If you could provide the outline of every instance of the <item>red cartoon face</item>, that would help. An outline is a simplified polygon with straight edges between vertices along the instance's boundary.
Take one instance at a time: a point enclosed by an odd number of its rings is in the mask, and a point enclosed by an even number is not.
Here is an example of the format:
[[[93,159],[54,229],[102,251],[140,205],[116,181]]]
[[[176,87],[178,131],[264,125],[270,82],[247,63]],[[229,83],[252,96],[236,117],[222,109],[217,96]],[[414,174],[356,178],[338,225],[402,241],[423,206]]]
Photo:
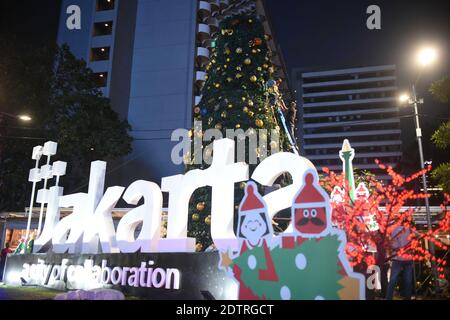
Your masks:
[[[324,207],[317,208],[295,208],[295,228],[300,232],[304,234],[318,234],[325,230],[327,226],[326,211]]]

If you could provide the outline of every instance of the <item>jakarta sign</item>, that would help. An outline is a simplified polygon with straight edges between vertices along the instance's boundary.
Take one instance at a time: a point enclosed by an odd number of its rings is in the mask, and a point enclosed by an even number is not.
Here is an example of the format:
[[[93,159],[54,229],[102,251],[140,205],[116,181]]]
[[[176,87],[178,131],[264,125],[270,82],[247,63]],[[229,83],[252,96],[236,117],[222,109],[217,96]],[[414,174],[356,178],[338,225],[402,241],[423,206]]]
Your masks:
[[[234,184],[240,182],[249,180],[249,169],[246,163],[235,163],[235,142],[230,139],[222,139],[214,142],[214,156],[212,164],[208,169],[190,171],[183,175],[177,175],[163,178],[160,187],[154,182],[140,180],[133,183],[127,188],[120,186],[109,187],[104,191],[106,163],[102,161],[96,161],[91,164],[88,192],[64,195],[62,187],[58,186],[59,176],[64,174],[60,171],[61,163],[54,163],[55,171],[53,176],[48,154],[47,164],[39,169],[37,164],[30,172],[30,180],[35,186],[40,176],[44,178],[44,189],[38,191],[37,202],[47,206],[45,224],[34,244],[34,253],[51,250],[55,253],[76,253],[95,254],[99,253],[168,252],[195,252],[195,239],[187,237],[189,199],[196,189],[207,186],[212,187],[211,220],[211,236],[218,249],[238,248],[238,241],[233,230],[234,194]],[[250,179],[269,187],[280,175],[287,172],[292,176],[293,184],[263,196],[270,219],[279,211],[291,207],[293,198],[302,185],[304,174],[311,169],[317,175],[314,165],[306,158],[290,153],[280,152],[267,158],[258,165]],[[122,197],[129,205],[136,205],[142,198],[144,203],[126,213],[115,230],[111,212]],[[160,238],[160,233],[163,192],[169,193],[167,238]],[[73,208],[73,213],[60,220],[60,208]],[[47,180],[57,174],[56,185],[46,190]],[[39,162],[39,149],[34,148],[33,159]],[[135,238],[135,230],[142,223],[140,234]],[[53,155],[56,148],[55,143],[50,142],[53,146]]]

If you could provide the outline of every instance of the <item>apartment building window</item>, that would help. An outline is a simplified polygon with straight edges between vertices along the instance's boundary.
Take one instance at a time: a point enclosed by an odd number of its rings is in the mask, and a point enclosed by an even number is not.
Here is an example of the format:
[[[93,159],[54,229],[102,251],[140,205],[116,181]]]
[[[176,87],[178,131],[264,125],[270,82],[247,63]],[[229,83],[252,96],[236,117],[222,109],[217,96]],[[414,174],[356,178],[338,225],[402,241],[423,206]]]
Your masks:
[[[101,61],[108,60],[110,55],[110,47],[100,47],[96,48],[91,48],[90,60],[93,61]]]
[[[99,11],[114,10],[115,0],[97,0],[97,5],[96,10]]]
[[[113,22],[111,21],[105,21],[103,22],[98,22],[94,24],[94,28],[93,35],[96,36],[100,36],[111,35],[112,33]]]
[[[99,73],[94,73],[93,75],[93,79],[97,86],[97,87],[102,88],[100,87],[105,87],[107,86],[107,82],[108,74],[107,72],[101,72]]]

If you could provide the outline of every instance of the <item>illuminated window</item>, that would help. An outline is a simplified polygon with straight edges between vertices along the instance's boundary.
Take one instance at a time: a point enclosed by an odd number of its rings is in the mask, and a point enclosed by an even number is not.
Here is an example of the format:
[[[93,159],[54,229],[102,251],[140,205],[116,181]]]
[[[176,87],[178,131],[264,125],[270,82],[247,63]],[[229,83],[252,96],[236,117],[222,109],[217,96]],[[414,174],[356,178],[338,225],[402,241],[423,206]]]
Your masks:
[[[114,10],[115,0],[97,0],[97,5],[96,10],[99,11]]]
[[[98,22],[94,24],[94,28],[93,33],[94,36],[101,36],[110,35],[112,34],[113,26],[113,22],[111,21],[106,21],[102,22]]]
[[[100,61],[107,60],[109,59],[110,51],[110,47],[101,47],[97,48],[91,48],[91,52],[90,59],[92,61]]]
[[[93,75],[93,79],[97,86],[98,87],[105,87],[107,86],[107,82],[108,74],[107,72],[102,72],[100,73],[94,73]]]

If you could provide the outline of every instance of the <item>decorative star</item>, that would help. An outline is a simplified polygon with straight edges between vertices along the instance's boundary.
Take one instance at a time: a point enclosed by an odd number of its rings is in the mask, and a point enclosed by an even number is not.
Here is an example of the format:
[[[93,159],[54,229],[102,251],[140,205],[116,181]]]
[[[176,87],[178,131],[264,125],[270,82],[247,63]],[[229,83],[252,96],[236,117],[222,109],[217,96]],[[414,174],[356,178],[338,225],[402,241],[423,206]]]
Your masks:
[[[226,252],[221,252],[220,255],[220,267],[226,269],[232,264],[232,260],[229,255],[228,251]]]

